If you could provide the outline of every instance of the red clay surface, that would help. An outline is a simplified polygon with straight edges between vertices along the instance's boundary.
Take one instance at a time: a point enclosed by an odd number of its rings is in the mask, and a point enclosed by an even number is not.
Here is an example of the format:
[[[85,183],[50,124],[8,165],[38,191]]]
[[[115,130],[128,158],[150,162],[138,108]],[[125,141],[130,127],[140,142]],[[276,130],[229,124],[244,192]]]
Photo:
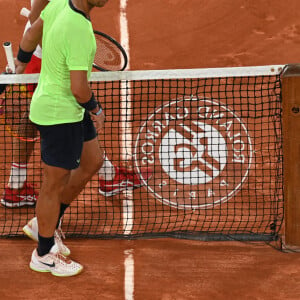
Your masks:
[[[1,286],[0,295],[1,299],[116,299],[124,299],[124,250],[132,248],[134,259],[134,278],[135,284],[134,299],[149,300],[157,299],[170,300],[195,299],[200,300],[214,299],[218,300],[229,299],[291,299],[296,300],[300,298],[300,290],[299,285],[300,275],[299,271],[300,255],[294,253],[288,254],[280,252],[262,244],[235,243],[229,242],[217,243],[167,239],[131,241],[83,240],[67,241],[73,252],[72,257],[79,260],[85,267],[83,273],[73,278],[58,278],[47,274],[37,273],[30,270],[28,266],[30,253],[33,247],[33,242],[26,240],[15,239],[13,240],[1,240],[1,270],[0,274]]]
[[[34,242],[24,239],[1,239],[0,243],[1,247],[0,266],[0,299],[124,299],[124,251],[133,249],[134,264],[134,299],[300,299],[300,270],[298,266],[300,259],[299,253],[285,254],[263,244],[235,243],[229,242],[217,243],[166,239],[131,241],[75,240],[67,241],[73,252],[72,257],[82,263],[86,269],[80,276],[67,279],[56,278],[48,274],[41,274],[31,271],[28,266]],[[127,12],[130,41],[130,65],[132,70],[217,67],[225,67],[295,63],[299,61],[300,26],[299,15],[300,3],[295,0],[278,1],[260,0],[253,1],[245,0],[228,1],[224,0],[212,0],[205,2],[197,0],[141,0],[137,1],[129,0]],[[29,6],[29,0],[0,0],[0,17],[1,21],[0,42],[11,41],[16,53],[26,20],[18,14],[22,6]],[[93,27],[119,38],[119,1],[110,0],[105,8],[96,10],[92,14]],[[5,68],[4,51],[0,58],[0,67]]]

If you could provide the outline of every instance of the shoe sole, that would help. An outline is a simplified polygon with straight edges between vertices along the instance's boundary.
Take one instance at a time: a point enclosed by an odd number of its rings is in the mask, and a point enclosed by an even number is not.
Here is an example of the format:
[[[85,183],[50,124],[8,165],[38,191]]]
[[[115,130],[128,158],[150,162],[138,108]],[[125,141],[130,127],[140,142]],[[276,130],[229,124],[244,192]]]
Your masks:
[[[63,274],[57,273],[51,270],[43,269],[39,269],[35,267],[34,266],[32,263],[31,261],[29,266],[31,270],[42,273],[50,273],[55,276],[60,277],[68,277],[75,276],[81,273],[83,269],[83,267],[76,272],[77,273],[67,274]]]
[[[32,233],[32,230],[28,228],[30,227],[27,225],[25,225],[22,230],[23,230],[24,233],[31,239],[36,242],[38,242],[38,238],[37,240]]]
[[[33,201],[27,202],[28,201],[13,202],[9,202],[3,199],[0,200],[0,201],[2,205],[8,208],[19,208],[25,206],[35,206],[36,204],[36,202],[31,202]]]

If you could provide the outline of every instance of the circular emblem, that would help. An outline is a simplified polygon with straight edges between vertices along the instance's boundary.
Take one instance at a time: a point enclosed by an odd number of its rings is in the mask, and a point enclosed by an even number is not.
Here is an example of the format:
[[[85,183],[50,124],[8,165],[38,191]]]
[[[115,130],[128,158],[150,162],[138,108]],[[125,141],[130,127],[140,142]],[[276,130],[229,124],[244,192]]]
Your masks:
[[[134,151],[135,168],[141,174],[140,170],[144,167],[150,167],[153,171],[153,177],[149,180],[141,179],[151,194],[158,200],[173,207],[184,209],[207,209],[227,201],[231,198],[240,190],[248,175],[252,159],[252,144],[246,127],[241,120],[230,108],[215,100],[193,97],[172,101],[156,109],[142,125],[137,136]]]

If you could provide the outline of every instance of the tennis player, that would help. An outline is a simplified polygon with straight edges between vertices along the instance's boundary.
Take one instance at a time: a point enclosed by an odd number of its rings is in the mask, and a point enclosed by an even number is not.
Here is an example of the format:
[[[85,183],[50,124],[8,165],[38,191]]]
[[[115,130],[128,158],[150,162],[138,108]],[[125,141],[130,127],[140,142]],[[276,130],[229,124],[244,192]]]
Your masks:
[[[26,182],[27,165],[34,147],[34,142],[27,142],[19,139],[15,139],[14,156],[14,162],[12,163],[9,181],[4,191],[1,201],[2,205],[10,208],[21,207],[26,205],[31,206],[35,206],[38,195],[38,192],[34,189],[32,185]],[[31,0],[31,9],[28,21],[25,28],[24,33],[30,28],[32,23],[39,17],[41,12],[46,6],[50,0]],[[32,73],[40,73],[41,67],[41,61],[42,51],[40,46],[38,45],[34,52],[30,61],[26,66],[25,73],[29,74]],[[62,238],[64,235],[61,229],[61,222],[58,222],[55,232],[55,244],[53,247],[52,251],[57,253],[59,252],[66,256],[70,254],[69,248],[63,243]],[[38,226],[37,219],[35,216],[22,230],[31,238],[36,241],[38,241]],[[31,134],[32,137],[37,135],[37,128],[29,119],[27,115],[22,121],[23,122],[21,126],[26,126],[26,132]],[[36,87],[36,84],[29,84],[25,87],[32,95]]]
[[[12,208],[27,205],[35,205],[38,193],[34,190],[32,186],[26,182],[26,176],[27,164],[33,149],[33,142],[28,142],[17,140],[18,144],[15,145],[14,162],[11,168],[11,172],[9,181],[2,198],[1,202],[4,206]],[[112,196],[126,189],[138,188],[142,185],[140,179],[132,170],[120,167],[113,166],[107,157],[104,155],[104,162],[99,171],[99,192],[105,196]],[[24,33],[39,16],[41,12],[46,6],[50,0],[31,0],[31,9],[28,22],[24,31]],[[59,252],[66,256],[70,254],[70,250],[62,241],[63,234],[60,226],[62,221],[57,223],[54,235],[55,244],[52,248],[52,252]],[[25,73],[39,73],[41,69],[42,48],[38,45],[34,52],[30,62],[26,65]],[[33,240],[38,241],[38,225],[37,218],[35,217],[23,227],[24,232]],[[32,136],[36,136],[36,128],[28,118],[24,118],[26,129],[32,132]],[[142,169],[142,175],[144,179],[151,176],[151,171],[147,169]],[[27,84],[27,91],[33,93],[37,85]],[[61,216],[68,205],[61,204]]]
[[[21,42],[16,63],[16,73],[23,73],[31,57],[41,38],[43,39],[43,54],[42,67],[39,82],[33,96],[30,108],[30,119],[38,128],[41,138],[41,156],[44,163],[44,176],[36,209],[38,224],[38,247],[33,251],[30,265],[31,269],[41,272],[50,272],[54,275],[61,276],[71,276],[80,273],[83,267],[79,264],[52,250],[54,243],[54,233],[60,218],[69,205],[77,196],[91,178],[103,165],[104,152],[98,143],[96,130],[103,130],[104,113],[100,105],[89,87],[88,80],[92,67],[96,46],[92,26],[90,20],[90,11],[95,7],[103,7],[108,0],[52,0],[43,11],[41,15],[26,32]]]
[[[24,140],[15,139],[14,144],[15,142],[13,157],[13,161],[10,172],[9,180],[2,196],[1,203],[3,205],[10,208],[16,208],[24,206],[34,206],[38,197],[38,193],[31,184],[26,181],[27,177],[27,166],[33,150],[34,148],[34,142],[28,142]],[[137,188],[143,185],[140,178],[133,170],[121,167],[114,166],[106,156],[104,156],[104,162],[102,166],[99,170],[99,193],[106,197],[115,195],[125,190]],[[31,10],[28,23],[26,25],[24,33],[39,16],[41,12],[46,6],[50,0],[31,0]],[[40,73],[42,52],[40,45],[38,45],[30,61],[26,66],[25,73]],[[37,133],[36,128],[28,118],[24,118],[22,126],[26,126],[26,132],[30,133],[31,137],[35,137]],[[141,171],[143,179],[147,180],[151,175],[151,170],[147,169],[142,169]],[[32,93],[33,93],[37,85],[27,84],[27,90]],[[32,232],[32,238],[37,238],[37,234]],[[29,224],[35,225],[30,222]]]
[[[13,161],[11,165],[9,180],[0,201],[3,206],[11,208],[16,208],[24,206],[35,206],[38,197],[38,193],[31,184],[26,181],[27,177],[27,166],[34,148],[34,142],[17,139],[14,139],[13,156]],[[31,0],[31,11],[28,22],[25,27],[24,33],[39,16],[41,12],[50,0]],[[41,47],[38,45],[33,55],[31,60],[26,67],[25,73],[39,73],[41,68]],[[26,129],[26,133],[33,137],[37,136],[37,129],[26,115],[22,120],[22,126]],[[31,84],[27,86],[27,90],[32,94],[36,86]]]

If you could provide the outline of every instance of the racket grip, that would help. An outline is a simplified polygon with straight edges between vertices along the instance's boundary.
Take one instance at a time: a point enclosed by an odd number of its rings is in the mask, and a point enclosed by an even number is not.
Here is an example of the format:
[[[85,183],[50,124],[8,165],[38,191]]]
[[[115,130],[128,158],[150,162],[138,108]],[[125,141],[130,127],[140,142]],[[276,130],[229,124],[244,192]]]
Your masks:
[[[20,16],[21,15],[25,17],[28,18],[30,13],[30,10],[24,7],[23,7],[20,12]]]
[[[4,42],[3,45],[5,52],[7,60],[8,66],[12,71],[14,74],[15,72],[15,66],[14,59],[13,55],[12,46],[11,42]]]

